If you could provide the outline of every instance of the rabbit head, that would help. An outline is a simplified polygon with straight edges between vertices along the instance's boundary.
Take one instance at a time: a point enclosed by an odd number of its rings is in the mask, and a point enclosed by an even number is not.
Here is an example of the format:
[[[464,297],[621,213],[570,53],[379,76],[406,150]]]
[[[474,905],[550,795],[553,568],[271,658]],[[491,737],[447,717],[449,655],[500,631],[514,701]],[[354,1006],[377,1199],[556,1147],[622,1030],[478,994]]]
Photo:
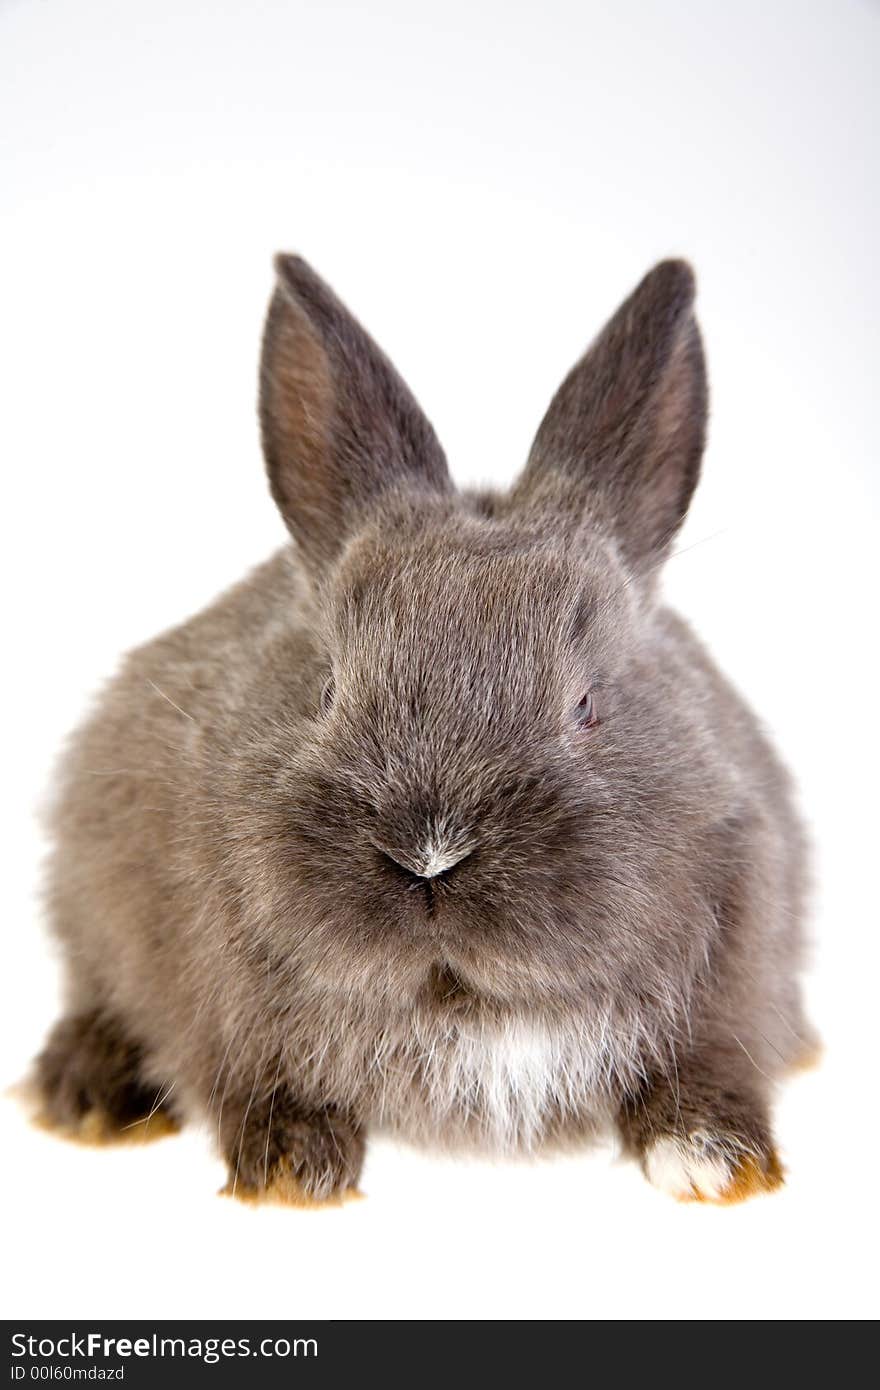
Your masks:
[[[433,430],[394,368],[325,284],[300,259],[283,256],[267,322],[261,370],[261,427],[271,489],[309,578],[317,655],[311,700],[276,771],[277,818],[271,838],[316,977],[402,1000],[429,989],[443,1002],[479,997],[509,1008],[542,1001],[548,1010],[621,992],[662,1004],[697,968],[706,898],[695,841],[719,774],[695,698],[669,644],[654,582],[698,481],[706,417],[706,384],[690,268],[682,262],[661,263],[643,280],[563,383],[540,426],[524,470],[508,494],[457,493]]]

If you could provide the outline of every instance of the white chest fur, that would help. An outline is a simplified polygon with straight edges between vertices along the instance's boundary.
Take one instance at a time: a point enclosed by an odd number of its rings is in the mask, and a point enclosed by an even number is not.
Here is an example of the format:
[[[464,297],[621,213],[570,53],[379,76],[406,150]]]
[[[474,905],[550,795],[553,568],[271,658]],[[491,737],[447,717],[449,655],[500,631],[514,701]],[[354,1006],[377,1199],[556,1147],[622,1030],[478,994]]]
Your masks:
[[[504,1150],[533,1148],[560,1119],[597,1111],[606,1088],[611,1060],[605,1048],[585,1029],[581,1032],[513,1019],[505,1024],[464,1022],[418,1029],[407,1051],[416,1086],[422,1091],[427,1123],[441,1133],[463,1129],[478,1132],[483,1142]]]

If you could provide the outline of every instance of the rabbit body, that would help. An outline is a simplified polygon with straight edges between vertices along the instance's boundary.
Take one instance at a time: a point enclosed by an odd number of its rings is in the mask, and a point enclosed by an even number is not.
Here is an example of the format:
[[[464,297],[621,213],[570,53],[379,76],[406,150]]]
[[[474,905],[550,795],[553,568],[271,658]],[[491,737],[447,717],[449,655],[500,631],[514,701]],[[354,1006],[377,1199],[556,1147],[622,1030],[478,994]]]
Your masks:
[[[803,1053],[808,1035],[798,992],[806,856],[787,776],[755,720],[686,625],[657,598],[655,576],[697,481],[706,394],[688,268],[673,261],[649,274],[560,390],[511,493],[457,494],[431,429],[386,358],[304,263],[284,257],[264,343],[261,413],[270,484],[294,541],[196,618],[131,653],[66,753],[53,813],[48,907],[67,962],[69,1006],[37,1065],[48,1114],[68,1128],[96,1109],[120,1127],[159,1105],[179,1118],[207,1114],[241,1191],[268,1191],[280,1171],[319,1198],[356,1183],[367,1131],[384,1128],[416,1140],[515,1151],[579,1139],[611,1118],[655,1182],[677,1195],[723,1199],[775,1185],[780,1175],[767,1115],[772,1082]]]

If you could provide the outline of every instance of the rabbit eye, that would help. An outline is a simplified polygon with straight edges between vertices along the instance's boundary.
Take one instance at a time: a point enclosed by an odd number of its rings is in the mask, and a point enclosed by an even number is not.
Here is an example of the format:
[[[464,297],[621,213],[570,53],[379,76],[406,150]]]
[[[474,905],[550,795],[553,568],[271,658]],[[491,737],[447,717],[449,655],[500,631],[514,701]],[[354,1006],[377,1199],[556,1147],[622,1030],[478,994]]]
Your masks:
[[[335,683],[331,675],[325,682],[321,692],[320,701],[320,711],[322,715],[327,715],[332,705],[335,692]]]
[[[592,692],[587,692],[580,700],[576,708],[576,719],[579,727],[586,729],[594,727],[600,723],[595,698]]]

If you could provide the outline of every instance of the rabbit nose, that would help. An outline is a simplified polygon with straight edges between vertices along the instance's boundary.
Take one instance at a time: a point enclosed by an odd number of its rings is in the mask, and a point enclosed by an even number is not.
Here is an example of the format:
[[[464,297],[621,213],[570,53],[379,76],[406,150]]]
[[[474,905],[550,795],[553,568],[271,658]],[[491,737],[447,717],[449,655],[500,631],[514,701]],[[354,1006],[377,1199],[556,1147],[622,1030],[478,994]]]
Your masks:
[[[384,843],[377,843],[377,847],[383,855],[399,868],[420,879],[429,880],[440,876],[472,854],[472,846],[458,846],[438,844],[430,840],[426,844],[411,852],[405,851],[398,847],[390,847]]]

